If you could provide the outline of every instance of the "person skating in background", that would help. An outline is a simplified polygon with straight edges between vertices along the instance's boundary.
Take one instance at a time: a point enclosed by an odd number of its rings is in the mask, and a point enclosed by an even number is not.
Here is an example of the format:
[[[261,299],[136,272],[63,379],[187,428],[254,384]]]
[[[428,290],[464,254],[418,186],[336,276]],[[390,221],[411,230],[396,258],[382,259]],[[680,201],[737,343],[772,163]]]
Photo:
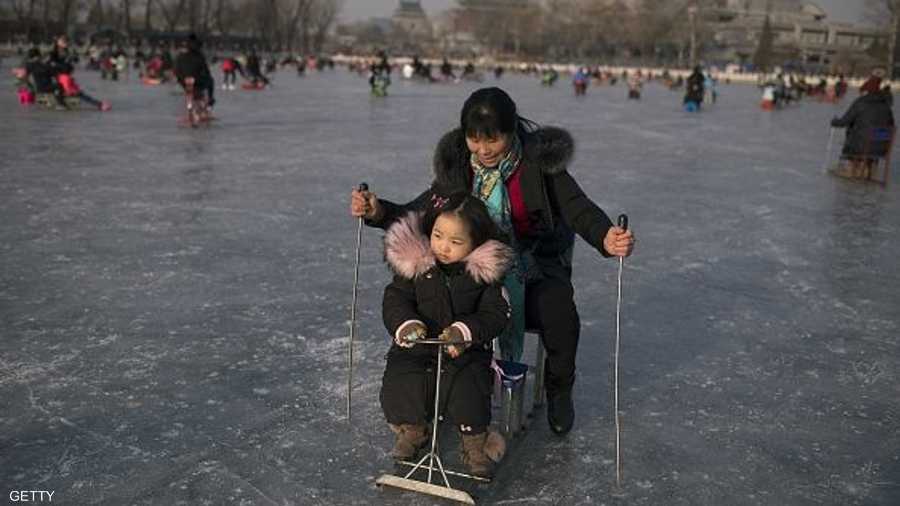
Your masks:
[[[159,69],[159,78],[164,82],[166,82],[173,78],[174,74],[174,60],[171,48],[168,44],[161,43],[159,49],[159,60],[160,64]]]
[[[110,103],[98,100],[85,93],[77,84],[73,76],[74,70],[74,60],[75,56],[71,53],[68,47],[68,38],[64,35],[60,35],[56,40],[48,58],[48,62],[54,78],[61,89],[64,96],[69,97],[75,97],[79,98],[81,102],[87,103],[102,111],[106,111],[110,109]]]
[[[547,65],[541,73],[541,84],[545,86],[552,87],[559,78],[559,74],[551,65]]]
[[[711,71],[709,71],[705,74],[704,89],[704,102],[708,105],[712,105],[716,103],[718,98],[717,85],[718,80],[714,77]]]
[[[843,74],[840,74],[837,81],[835,85],[835,95],[837,100],[841,100],[846,94],[849,88],[849,86]]]
[[[174,67],[176,79],[181,86],[186,89],[186,78],[194,78],[193,91],[195,99],[199,99],[204,92],[207,97],[207,106],[211,110],[215,103],[214,92],[215,84],[205,56],[201,50],[200,43],[195,34],[190,34],[186,40],[181,43],[179,52]]]
[[[875,161],[885,156],[890,146],[890,138],[880,138],[874,134],[880,129],[894,129],[895,120],[892,110],[892,100],[889,91],[882,90],[882,78],[872,75],[862,86],[860,90],[861,96],[857,98],[843,116],[832,120],[831,126],[837,128],[846,128],[847,130],[841,158],[847,160],[847,166],[839,175],[857,178],[869,178]]]
[[[478,73],[475,66],[473,62],[467,62],[462,71],[460,78],[461,80],[481,82],[482,78]]]
[[[453,68],[452,64],[445,57],[440,68],[441,79],[445,81],[452,81],[456,79],[456,76],[454,75]]]
[[[234,90],[236,87],[236,83],[237,73],[239,73],[246,78],[243,69],[238,60],[231,56],[227,56],[222,60],[221,67],[223,74],[223,89],[228,90]]]
[[[372,62],[369,68],[369,83],[372,94],[378,96],[385,96],[387,93],[387,89],[391,82],[390,78],[391,68],[385,52],[381,51],[378,54],[378,60]]]
[[[246,69],[247,75],[252,84],[258,87],[261,87],[270,85],[270,81],[263,73],[261,69],[261,63],[255,49],[251,49],[247,57]]]
[[[634,100],[640,100],[642,93],[643,82],[639,73],[635,72],[630,75],[627,81],[628,93],[628,98]]]
[[[67,108],[64,99],[62,90],[54,80],[54,72],[48,63],[43,60],[39,49],[35,47],[28,50],[25,58],[20,69],[14,72],[17,78],[17,83],[20,93],[20,101],[27,104],[35,101],[35,97],[42,96],[52,98],[53,103],[57,109],[63,110]],[[33,95],[29,98],[22,96],[23,89]]]
[[[441,414],[433,413],[436,352],[434,345],[415,345],[418,339],[427,338],[466,342],[446,348],[448,359],[441,379],[444,413],[460,432],[463,450],[461,458],[472,475],[489,478],[493,476],[494,464],[501,459],[505,443],[501,435],[489,430],[493,384],[492,359],[492,340],[507,326],[510,308],[502,292],[502,281],[514,253],[504,243],[484,204],[466,191],[443,196],[437,190],[428,210],[423,213],[413,212],[401,218],[388,229],[385,236],[385,258],[394,273],[393,281],[385,288],[383,300],[383,320],[394,342],[387,354],[380,399],[385,418],[397,437],[391,455],[397,460],[411,460],[429,439],[428,419]]]
[[[689,107],[693,107],[699,111],[703,101],[705,90],[704,85],[705,77],[704,77],[701,66],[696,66],[686,82],[686,93],[684,99],[684,104]]]
[[[585,67],[579,67],[574,75],[573,80],[573,84],[576,96],[581,96],[585,95],[590,79],[590,74],[589,70]]]

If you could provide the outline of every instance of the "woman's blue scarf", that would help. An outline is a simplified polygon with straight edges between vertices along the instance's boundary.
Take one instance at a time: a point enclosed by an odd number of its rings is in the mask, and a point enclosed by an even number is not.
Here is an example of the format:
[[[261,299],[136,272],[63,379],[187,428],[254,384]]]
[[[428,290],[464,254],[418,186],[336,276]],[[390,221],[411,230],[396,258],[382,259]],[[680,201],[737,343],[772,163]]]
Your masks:
[[[506,360],[519,361],[524,347],[525,315],[525,290],[524,263],[516,243],[509,196],[505,183],[518,167],[522,157],[522,145],[518,136],[513,134],[509,151],[501,160],[496,167],[485,167],[478,158],[476,153],[471,153],[470,162],[474,174],[472,194],[484,202],[494,222],[510,239],[511,245],[517,253],[515,265],[511,266],[504,279],[504,287],[508,295],[511,308],[511,322],[500,338],[500,347],[502,358]]]

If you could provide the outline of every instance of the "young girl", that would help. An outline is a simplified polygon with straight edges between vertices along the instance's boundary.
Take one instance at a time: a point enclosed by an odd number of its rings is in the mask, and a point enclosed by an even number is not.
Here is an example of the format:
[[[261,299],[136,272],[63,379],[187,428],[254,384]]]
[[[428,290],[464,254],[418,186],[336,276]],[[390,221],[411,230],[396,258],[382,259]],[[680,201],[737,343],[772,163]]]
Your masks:
[[[411,212],[388,229],[385,239],[385,258],[394,273],[394,280],[384,289],[383,320],[394,339],[388,354],[380,397],[386,419],[397,438],[391,455],[398,460],[412,459],[429,440],[428,420],[434,401],[436,351],[433,345],[415,345],[417,339],[426,338],[466,341],[466,345],[445,347],[449,357],[443,370],[441,399],[444,413],[461,433],[464,463],[472,475],[492,478],[494,465],[501,458],[506,444],[498,433],[489,431],[493,374],[490,368],[492,357],[491,340],[501,333],[509,319],[510,307],[502,292],[502,284],[506,269],[512,259],[512,250],[497,239],[499,234],[484,204],[478,199],[466,193],[456,193],[444,198],[436,193],[425,215]]]

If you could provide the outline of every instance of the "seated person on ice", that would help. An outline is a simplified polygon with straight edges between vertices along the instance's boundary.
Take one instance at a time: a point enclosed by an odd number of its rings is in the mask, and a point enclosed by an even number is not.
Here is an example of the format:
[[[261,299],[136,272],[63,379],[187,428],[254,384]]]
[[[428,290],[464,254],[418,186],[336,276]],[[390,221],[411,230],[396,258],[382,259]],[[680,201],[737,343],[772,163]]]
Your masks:
[[[65,109],[66,107],[61,88],[59,88],[53,78],[53,72],[50,66],[42,60],[39,48],[31,48],[27,53],[25,61],[23,62],[24,74],[22,78],[24,85],[37,96],[43,95],[48,97],[52,96],[57,109]]]
[[[181,44],[175,63],[175,75],[179,84],[186,89],[185,80],[190,77],[194,79],[193,95],[195,99],[199,99],[204,91],[208,99],[208,106],[211,110],[215,103],[214,94],[214,81],[206,60],[205,56],[200,49],[200,44],[195,34],[190,34],[187,39]]]
[[[683,102],[686,105],[692,103],[698,110],[703,102],[705,91],[704,87],[705,81],[705,77],[700,66],[696,66],[687,80],[687,87],[685,96]]]
[[[882,79],[873,75],[860,88],[861,96],[854,101],[843,117],[832,119],[831,126],[838,128],[847,128],[846,136],[841,158],[849,161],[848,165],[839,175],[851,177],[870,177],[873,162],[886,156],[891,143],[890,138],[876,139],[874,135],[877,129],[894,129],[895,123],[892,108],[891,92],[881,88]]]
[[[504,437],[489,429],[491,419],[492,369],[492,340],[503,331],[509,320],[510,308],[502,289],[505,272],[512,259],[512,249],[498,240],[500,234],[483,202],[465,192],[459,192],[445,197],[436,195],[426,213],[411,212],[388,229],[385,238],[385,258],[394,273],[393,281],[386,287],[383,300],[383,320],[394,341],[388,353],[380,397],[385,417],[397,439],[391,454],[397,460],[410,460],[430,439],[428,420],[433,415],[436,351],[434,346],[415,345],[416,339],[429,338],[466,341],[467,345],[447,347],[445,353],[449,354],[441,381],[444,413],[460,431],[463,449],[462,460],[472,475],[490,478],[505,449]]]
[[[102,111],[110,110],[110,104],[105,101],[100,101],[90,96],[81,90],[75,81],[72,75],[74,72],[74,55],[68,50],[68,40],[65,35],[61,35],[56,40],[53,48],[50,53],[48,63],[57,83],[62,90],[64,96],[69,97],[76,97]]]
[[[379,60],[373,61],[369,67],[369,77],[368,81],[372,90],[376,92],[376,87],[381,87],[385,90],[390,83],[391,67],[386,54],[382,51],[378,55]],[[413,74],[419,71],[416,69]]]
[[[249,78],[254,85],[258,87],[260,82],[265,86],[270,85],[270,82],[262,72],[260,61],[255,49],[252,48],[247,58],[246,67],[246,71]]]

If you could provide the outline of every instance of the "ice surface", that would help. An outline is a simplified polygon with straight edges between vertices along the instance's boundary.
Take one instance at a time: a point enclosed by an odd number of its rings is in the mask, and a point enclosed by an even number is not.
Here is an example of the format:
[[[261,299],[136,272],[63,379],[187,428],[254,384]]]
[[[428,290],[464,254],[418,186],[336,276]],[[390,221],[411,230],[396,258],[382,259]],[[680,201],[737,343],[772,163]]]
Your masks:
[[[378,390],[388,341],[380,319],[380,294],[388,279],[377,230],[364,230],[352,429],[345,421],[346,351],[357,223],[348,216],[348,191],[362,180],[390,199],[409,199],[428,185],[432,147],[458,119],[459,108],[474,84],[427,86],[395,82],[387,99],[371,99],[364,80],[342,70],[300,78],[283,71],[268,92],[217,91],[219,120],[209,129],[188,130],[175,124],[182,102],[171,88],[99,81],[94,74],[79,72],[84,89],[113,103],[112,112],[59,113],[18,107],[11,92],[0,105],[0,444],[0,483],[8,490],[54,490],[61,504],[280,504],[315,505],[434,504],[432,499],[374,488],[375,477],[392,468],[387,453],[392,439],[380,413]],[[681,111],[680,96],[650,83],[641,102],[626,101],[624,86],[592,88],[579,100],[563,82],[548,90],[536,80],[507,75],[500,81],[531,120],[570,128],[579,145],[572,171],[588,194],[612,216],[627,211],[639,242],[625,269],[621,364],[624,496],[611,495],[615,474],[611,390],[616,264],[579,243],[574,278],[582,322],[575,428],[567,438],[553,437],[542,417],[513,447],[494,484],[472,490],[482,504],[575,505],[900,504],[900,275],[900,190],[838,180],[822,172],[830,118],[847,107],[807,103],[772,113],[760,111],[755,88],[722,85],[719,104],[695,116]]]

